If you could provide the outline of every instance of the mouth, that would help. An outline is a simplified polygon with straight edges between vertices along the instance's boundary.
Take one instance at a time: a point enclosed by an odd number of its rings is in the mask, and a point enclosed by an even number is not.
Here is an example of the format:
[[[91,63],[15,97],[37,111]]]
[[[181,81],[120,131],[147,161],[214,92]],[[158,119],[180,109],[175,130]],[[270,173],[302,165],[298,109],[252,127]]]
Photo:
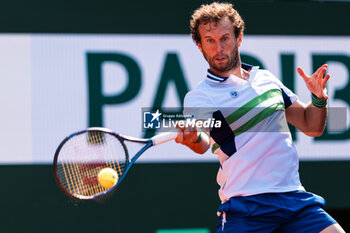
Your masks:
[[[226,56],[217,56],[213,59],[218,62],[222,62],[226,60],[227,60]]]

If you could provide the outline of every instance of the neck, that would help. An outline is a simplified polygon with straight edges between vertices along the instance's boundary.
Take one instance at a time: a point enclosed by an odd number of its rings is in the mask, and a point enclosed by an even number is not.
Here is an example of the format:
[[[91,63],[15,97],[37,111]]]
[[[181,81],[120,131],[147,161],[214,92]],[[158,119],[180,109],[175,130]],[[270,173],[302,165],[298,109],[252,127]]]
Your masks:
[[[243,79],[246,80],[249,78],[249,72],[241,68],[241,62],[239,61],[236,67],[231,69],[231,70],[224,72],[222,72],[218,71],[212,67],[210,67],[210,71],[214,74],[223,77],[230,77],[228,76],[233,75],[235,76]]]

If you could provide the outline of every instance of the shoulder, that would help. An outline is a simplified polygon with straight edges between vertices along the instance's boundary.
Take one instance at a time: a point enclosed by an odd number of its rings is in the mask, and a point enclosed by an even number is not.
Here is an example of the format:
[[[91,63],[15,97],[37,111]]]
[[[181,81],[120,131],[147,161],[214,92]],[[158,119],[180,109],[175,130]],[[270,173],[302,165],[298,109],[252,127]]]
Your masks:
[[[264,81],[268,82],[274,85],[278,85],[276,86],[281,90],[283,98],[286,108],[287,108],[292,104],[298,99],[297,95],[293,92],[287,87],[274,75],[269,71],[267,70],[259,70],[263,76]]]
[[[207,106],[212,104],[210,93],[211,92],[210,87],[205,81],[203,81],[199,83],[199,84],[196,88],[188,92],[185,96],[184,103],[184,107],[207,107]]]
[[[259,69],[258,72],[259,75],[263,77],[264,77],[265,80],[274,81],[280,82],[280,81],[273,73],[268,70],[263,69]]]
[[[259,69],[258,72],[257,77],[258,75],[257,81],[259,82],[270,83],[276,85],[280,88],[285,88],[285,87],[281,80],[274,75],[273,73],[268,70],[263,69]]]

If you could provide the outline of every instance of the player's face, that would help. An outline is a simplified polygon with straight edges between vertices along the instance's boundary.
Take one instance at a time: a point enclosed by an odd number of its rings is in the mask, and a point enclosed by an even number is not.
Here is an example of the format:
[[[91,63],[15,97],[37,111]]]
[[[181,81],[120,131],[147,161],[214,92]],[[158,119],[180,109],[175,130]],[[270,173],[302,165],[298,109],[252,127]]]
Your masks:
[[[238,67],[240,63],[240,59],[239,55],[238,48],[241,44],[242,40],[242,34],[236,39],[233,28],[232,23],[228,18],[225,18],[216,24],[215,23],[201,24],[200,25],[198,30],[201,37],[201,43],[197,44],[210,66],[211,71],[219,75],[226,76],[228,72],[233,70]]]

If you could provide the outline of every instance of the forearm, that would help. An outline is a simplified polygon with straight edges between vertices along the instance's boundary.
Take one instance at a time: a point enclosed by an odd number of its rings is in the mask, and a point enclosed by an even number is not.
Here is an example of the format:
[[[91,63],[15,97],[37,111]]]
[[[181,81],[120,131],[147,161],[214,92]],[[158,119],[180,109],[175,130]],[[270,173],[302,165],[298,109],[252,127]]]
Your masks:
[[[320,108],[315,107],[311,102],[306,105],[305,110],[304,119],[306,124],[305,125],[305,129],[302,130],[305,134],[309,136],[318,137],[322,135],[326,125],[327,115],[328,111],[327,106]]]
[[[297,107],[292,109],[290,112],[290,117],[287,116],[287,121],[289,117],[289,122],[298,128],[307,135],[316,137],[321,136],[324,130],[326,124],[327,112],[327,101],[328,97],[327,93],[326,84],[330,77],[330,74],[326,74],[328,66],[327,64],[324,64],[315,71],[310,77],[306,75],[301,67],[298,67],[297,70],[299,74],[304,80],[307,88],[312,93],[312,101],[305,106],[301,103],[296,100],[296,104],[292,104]],[[302,108],[298,109],[300,105]],[[300,117],[302,118],[300,121]]]
[[[327,114],[327,109],[326,102],[322,105],[317,105],[317,107],[311,102],[306,104],[298,100],[296,100],[291,106],[286,109],[286,115],[288,123],[293,125],[308,136],[317,137],[321,136],[324,130],[326,124]]]

